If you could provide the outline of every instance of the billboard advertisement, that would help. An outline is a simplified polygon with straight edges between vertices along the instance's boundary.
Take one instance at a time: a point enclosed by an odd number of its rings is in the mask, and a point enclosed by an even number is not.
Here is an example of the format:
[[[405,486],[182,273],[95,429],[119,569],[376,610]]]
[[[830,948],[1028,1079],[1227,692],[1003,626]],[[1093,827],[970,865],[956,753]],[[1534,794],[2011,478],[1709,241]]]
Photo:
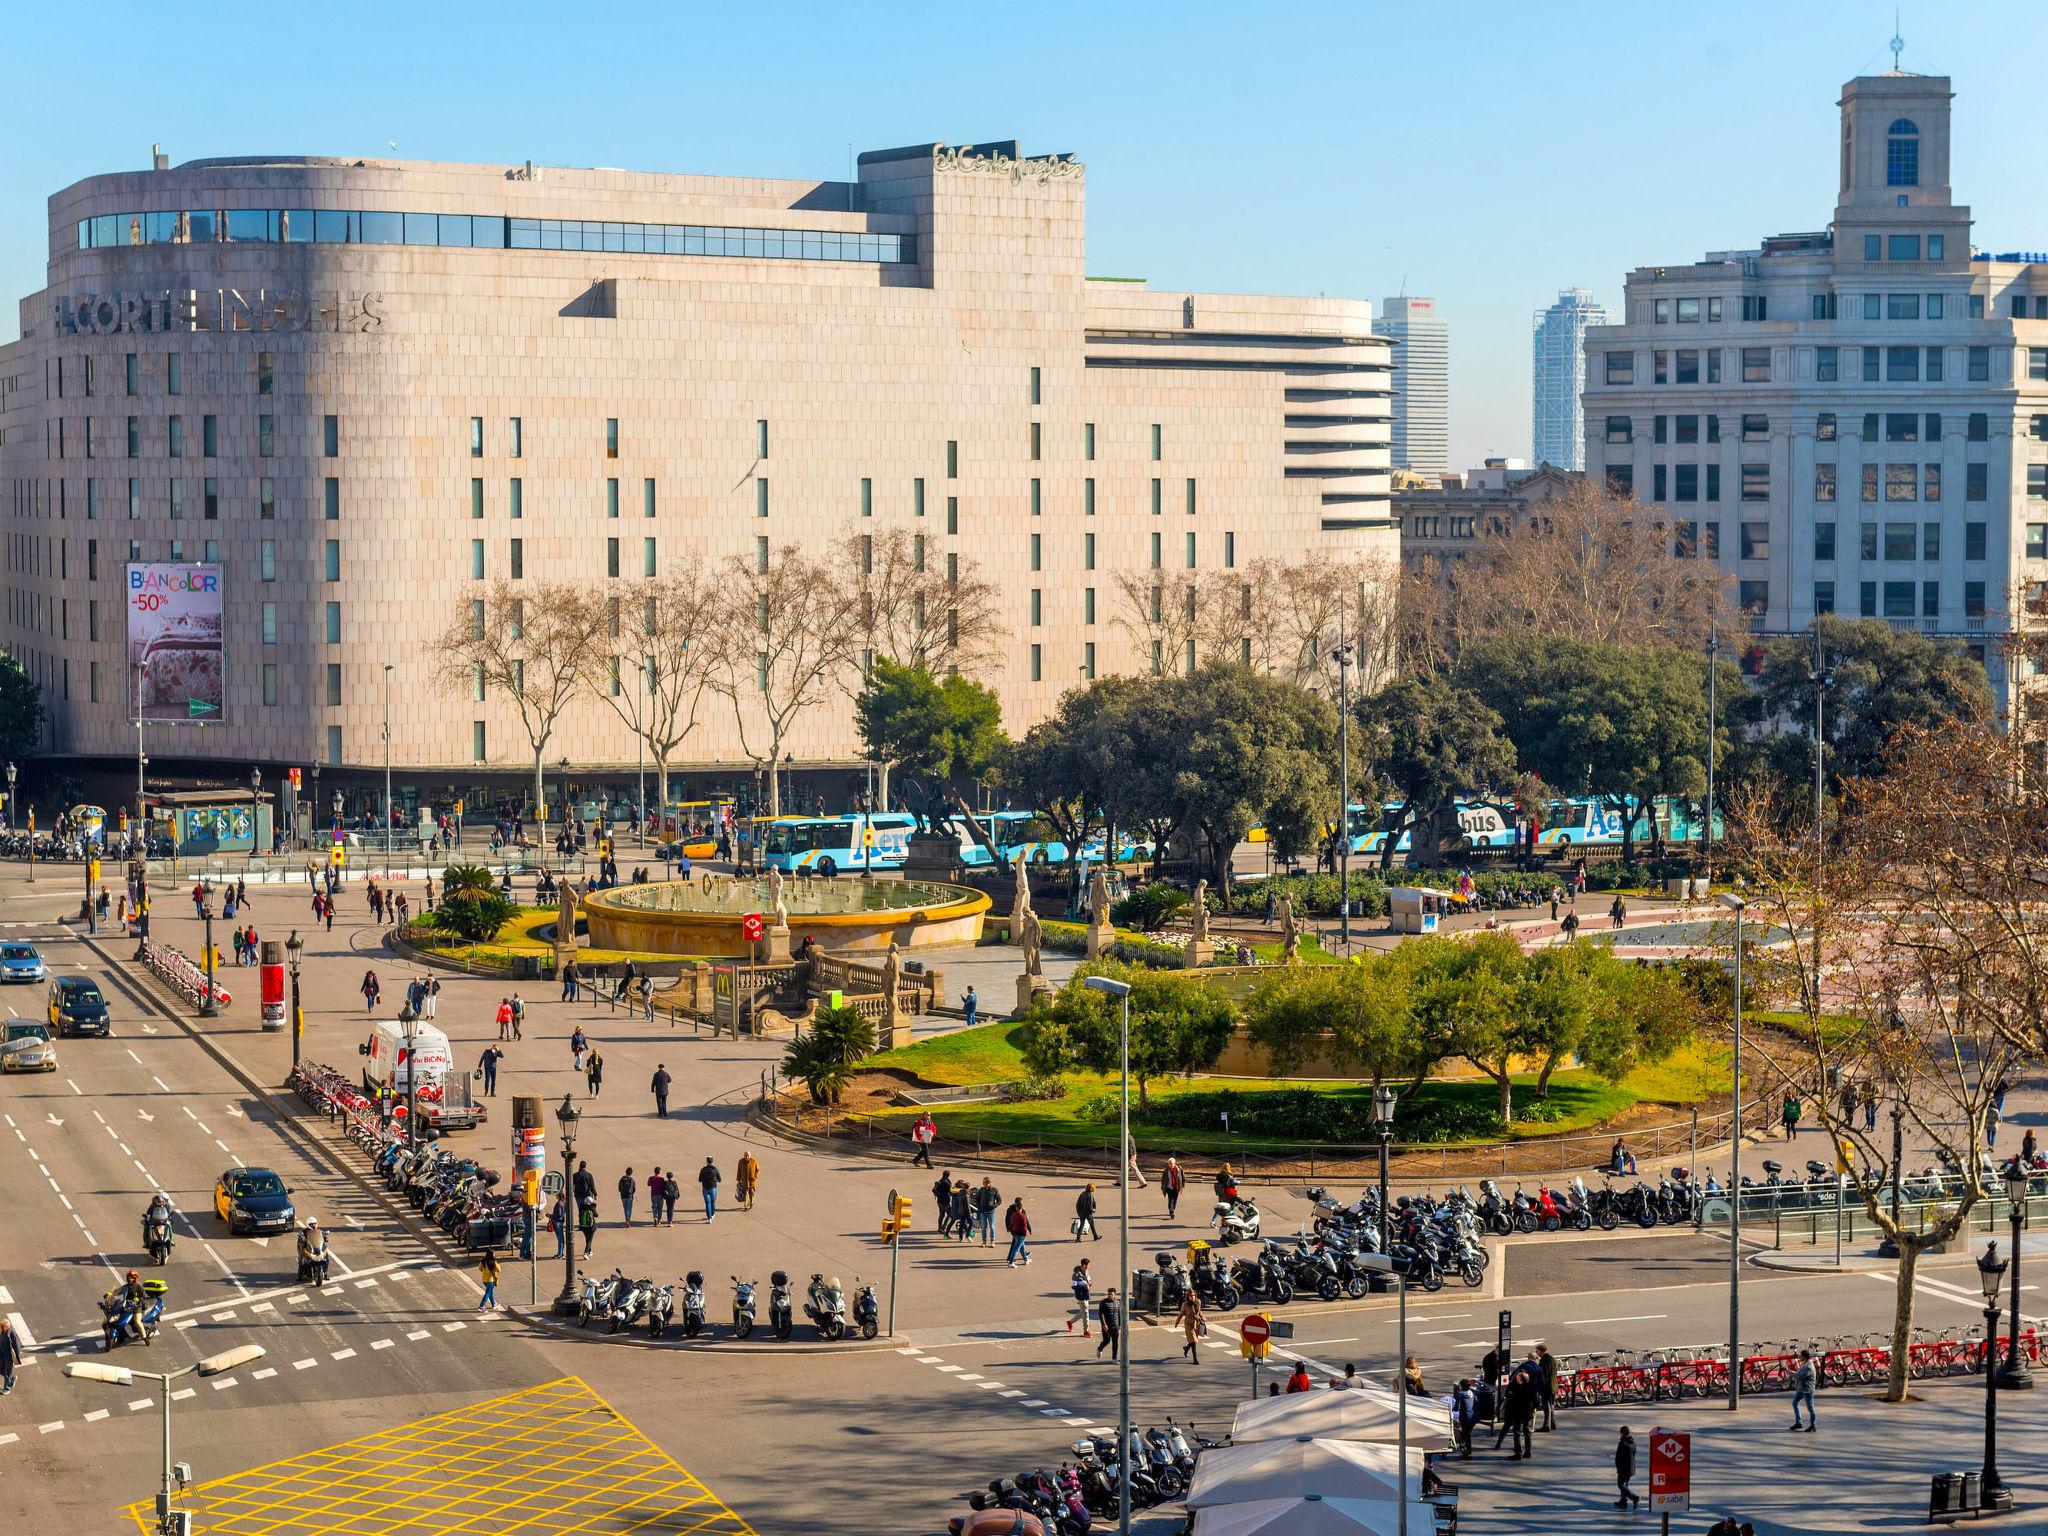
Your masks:
[[[129,672],[135,717],[140,720],[218,722],[223,719],[224,671],[221,567],[217,564],[131,564],[127,568]]]

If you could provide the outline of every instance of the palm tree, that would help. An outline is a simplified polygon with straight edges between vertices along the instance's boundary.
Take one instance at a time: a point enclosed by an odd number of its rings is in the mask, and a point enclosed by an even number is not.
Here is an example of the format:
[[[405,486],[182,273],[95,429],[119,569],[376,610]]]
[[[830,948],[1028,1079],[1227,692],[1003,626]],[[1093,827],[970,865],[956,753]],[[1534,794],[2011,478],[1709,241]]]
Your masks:
[[[445,895],[452,897],[468,892],[491,892],[496,890],[496,883],[488,869],[480,865],[450,865],[445,869],[443,885]]]
[[[850,1006],[821,1009],[812,1022],[812,1030],[792,1041],[785,1050],[784,1069],[788,1075],[804,1083],[815,1106],[836,1105],[859,1063],[875,1052],[876,1026]]]

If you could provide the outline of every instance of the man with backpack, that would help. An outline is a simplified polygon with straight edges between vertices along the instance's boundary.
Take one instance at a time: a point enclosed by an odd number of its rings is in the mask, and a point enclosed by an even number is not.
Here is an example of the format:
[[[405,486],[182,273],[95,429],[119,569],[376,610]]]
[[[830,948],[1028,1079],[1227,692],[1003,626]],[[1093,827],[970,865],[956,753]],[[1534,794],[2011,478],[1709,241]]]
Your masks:
[[[1005,1226],[1011,1238],[1007,1260],[1009,1267],[1015,1267],[1020,1262],[1029,1264],[1028,1241],[1031,1228],[1022,1197],[1016,1197],[1005,1214]]]

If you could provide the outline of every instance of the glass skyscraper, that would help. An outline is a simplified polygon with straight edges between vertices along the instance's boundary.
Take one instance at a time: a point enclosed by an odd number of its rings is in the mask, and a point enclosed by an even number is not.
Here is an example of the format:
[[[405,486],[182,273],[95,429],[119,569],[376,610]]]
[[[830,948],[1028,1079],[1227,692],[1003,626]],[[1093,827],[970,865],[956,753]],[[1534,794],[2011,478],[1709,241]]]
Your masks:
[[[1581,397],[1584,385],[1584,336],[1587,326],[1613,324],[1615,317],[1595,302],[1588,289],[1574,288],[1563,291],[1556,302],[1534,316],[1532,343],[1532,464],[1548,463],[1561,470],[1580,471],[1584,465],[1584,435]]]

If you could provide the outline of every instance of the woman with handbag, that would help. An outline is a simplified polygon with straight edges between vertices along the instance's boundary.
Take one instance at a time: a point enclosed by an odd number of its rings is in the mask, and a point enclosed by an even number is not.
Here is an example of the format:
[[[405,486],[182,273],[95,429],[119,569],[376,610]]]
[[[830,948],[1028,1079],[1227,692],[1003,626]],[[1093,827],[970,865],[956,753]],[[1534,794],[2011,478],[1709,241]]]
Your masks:
[[[1200,1337],[1207,1333],[1207,1325],[1199,1295],[1191,1288],[1183,1295],[1177,1318],[1177,1324],[1185,1333],[1184,1355],[1193,1362],[1198,1360],[1197,1344]]]

